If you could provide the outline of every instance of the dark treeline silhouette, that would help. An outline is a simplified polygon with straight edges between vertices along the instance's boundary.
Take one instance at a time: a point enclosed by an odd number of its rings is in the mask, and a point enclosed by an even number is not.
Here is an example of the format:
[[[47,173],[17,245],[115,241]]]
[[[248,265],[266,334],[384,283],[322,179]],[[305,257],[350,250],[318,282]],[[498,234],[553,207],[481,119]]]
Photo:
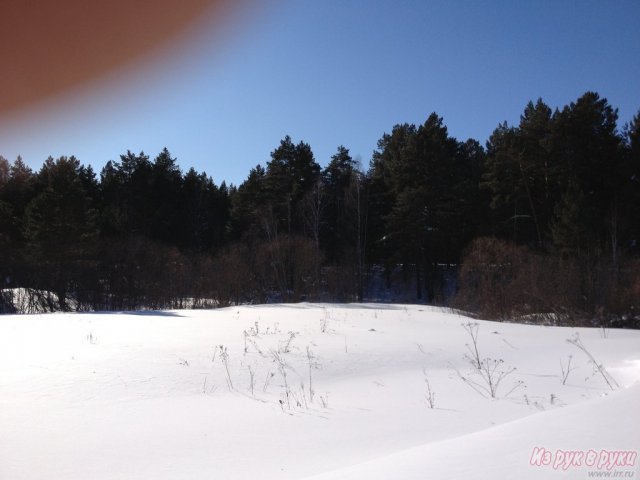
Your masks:
[[[98,175],[74,157],[48,158],[36,173],[19,158],[12,163],[0,156],[0,310],[12,311],[16,291],[45,310],[122,310],[142,308],[183,308],[253,302],[312,300],[378,300],[379,292],[401,287],[414,301],[453,306],[491,318],[544,314],[556,323],[590,322],[637,326],[640,291],[640,213],[640,114],[620,129],[616,110],[597,94],[589,92],[560,110],[553,111],[541,100],[527,105],[517,126],[499,124],[484,147],[475,140],[460,141],[450,136],[441,118],[433,112],[422,125],[399,124],[382,136],[366,172],[341,145],[322,170],[308,144],[284,137],[265,165],[257,165],[240,186],[216,185],[210,176],[191,169],[184,174],[167,148],[154,158],[130,152],[107,164]]]

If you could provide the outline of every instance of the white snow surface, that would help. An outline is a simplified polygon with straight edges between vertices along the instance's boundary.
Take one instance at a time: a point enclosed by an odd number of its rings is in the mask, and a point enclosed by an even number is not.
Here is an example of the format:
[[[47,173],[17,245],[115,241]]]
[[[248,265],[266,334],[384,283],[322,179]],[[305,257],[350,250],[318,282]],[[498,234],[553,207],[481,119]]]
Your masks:
[[[444,310],[422,306],[362,304],[352,305],[297,304],[293,305],[248,306],[214,310],[121,313],[0,316],[0,480],[53,479],[342,479],[494,479],[585,478],[617,471],[620,478],[639,478],[638,459],[628,454],[626,464],[608,468],[575,464],[567,468],[529,464],[535,447],[552,453],[552,464],[560,451],[640,452],[640,331],[553,327],[477,321],[479,356],[502,361],[498,370],[516,369],[502,380],[495,399],[480,394],[460,377],[483,384],[467,358],[472,339],[462,324],[476,321]],[[620,386],[613,391],[585,354],[566,340],[577,334],[597,362]],[[572,371],[563,385],[561,362],[566,368],[570,355]],[[425,377],[433,395],[432,409]]]

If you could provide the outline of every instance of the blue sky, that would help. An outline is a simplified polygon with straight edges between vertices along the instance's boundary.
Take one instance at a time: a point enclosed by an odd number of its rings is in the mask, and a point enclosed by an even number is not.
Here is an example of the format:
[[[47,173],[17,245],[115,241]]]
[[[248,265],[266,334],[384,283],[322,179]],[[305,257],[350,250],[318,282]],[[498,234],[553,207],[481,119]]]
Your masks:
[[[517,123],[527,102],[542,97],[551,107],[562,107],[588,90],[596,90],[620,111],[620,126],[640,110],[640,1],[470,1],[279,0],[238,14],[222,28],[213,28],[205,22],[192,32],[188,40],[134,68],[117,72],[98,82],[41,107],[0,121],[0,154],[11,160],[19,154],[36,170],[47,156],[74,155],[97,170],[129,149],[155,155],[166,145],[182,167],[205,171],[216,180],[240,184],[254,165],[266,163],[284,135],[310,143],[319,164],[325,165],[338,146],[344,144],[366,167],[379,138],[397,123],[422,123],[433,110],[443,117],[451,135],[461,140],[471,137],[484,143],[499,122]]]

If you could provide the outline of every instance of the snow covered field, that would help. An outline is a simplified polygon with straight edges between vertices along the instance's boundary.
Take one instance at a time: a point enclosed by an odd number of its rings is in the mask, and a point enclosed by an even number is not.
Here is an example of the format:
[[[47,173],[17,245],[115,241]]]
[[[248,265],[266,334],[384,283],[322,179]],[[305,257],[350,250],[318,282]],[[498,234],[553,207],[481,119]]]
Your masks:
[[[476,328],[468,318],[423,306],[302,304],[232,308],[208,311],[141,312],[136,314],[65,314],[0,316],[0,479],[302,479],[389,479],[608,478],[639,478],[640,424],[640,331],[559,328],[478,321]],[[492,384],[505,372],[492,399],[487,377],[474,368],[473,332],[477,332],[478,359],[495,373],[490,375]],[[566,341],[577,335],[586,352]]]

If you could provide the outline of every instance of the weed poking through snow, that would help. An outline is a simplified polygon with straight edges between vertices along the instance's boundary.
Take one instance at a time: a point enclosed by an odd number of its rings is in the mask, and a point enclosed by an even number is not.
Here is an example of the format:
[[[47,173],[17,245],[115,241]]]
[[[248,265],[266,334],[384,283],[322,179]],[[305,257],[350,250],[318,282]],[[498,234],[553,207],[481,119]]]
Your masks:
[[[272,365],[267,372],[265,379],[265,381],[263,387],[263,391],[265,394],[270,384],[272,379],[274,378],[275,374],[272,370]],[[275,363],[275,361],[271,364]]]
[[[478,336],[479,324],[476,322],[466,322],[468,323],[462,324],[463,328],[468,332],[472,340],[472,345],[466,344],[465,345],[469,352],[469,354],[465,354],[465,358],[470,362],[475,369],[480,370],[482,365],[478,349]]]
[[[573,355],[569,355],[566,367],[564,365],[561,359],[560,361],[562,376],[562,385],[565,385],[571,371],[572,371],[578,368],[576,367],[571,368],[572,356]]]
[[[277,369],[281,376],[283,383],[283,390],[282,397],[279,404],[284,408],[285,403],[288,410],[292,409],[291,408],[291,391],[288,380],[287,374],[287,370],[288,366],[286,362],[279,352],[272,350],[271,354]]]
[[[426,369],[423,368],[424,380],[426,385],[426,389],[425,398],[430,409],[434,409],[435,403],[435,393],[432,389],[430,384],[426,370]]]
[[[307,359],[309,371],[309,397],[310,403],[313,403],[315,393],[313,385],[313,380],[312,371],[315,369],[319,369],[320,365],[317,361],[315,356],[313,352],[308,345],[306,348],[307,355]]]
[[[567,342],[575,346],[579,349],[589,358],[589,362],[593,365],[594,372],[600,374],[611,390],[614,390],[620,386],[613,377],[609,373],[601,363],[597,362],[594,357],[582,342],[580,338],[578,332],[574,336],[567,340]]]
[[[456,373],[461,380],[481,395],[488,398],[497,398],[499,389],[504,379],[516,371],[515,367],[508,366],[504,365],[504,360],[488,358],[481,359],[478,347],[478,336],[479,326],[477,322],[469,322],[461,325],[470,334],[472,344],[464,344],[469,352],[462,357],[474,368],[469,375],[463,375],[456,368]],[[503,395],[504,399],[517,389],[524,386],[524,382],[518,380],[507,393]]]
[[[463,375],[458,371],[456,371],[460,379],[482,396],[490,398],[498,398],[498,391],[503,380],[517,370],[515,367],[503,367],[504,361],[501,359],[486,358],[481,361],[481,365],[480,369],[475,371],[468,375]],[[505,398],[507,397],[518,388],[524,386],[524,382],[518,380],[507,393],[502,396]],[[480,378],[480,380],[475,380],[476,377],[471,377],[472,373]]]
[[[254,396],[255,378],[255,372],[254,368],[250,365],[247,366],[248,370],[250,379],[250,383],[249,390],[251,393],[252,398]]]
[[[300,332],[289,331],[288,334],[289,335],[287,339],[281,344],[281,348],[279,350],[280,352],[285,353],[290,353],[292,344],[294,339],[299,333]]]
[[[229,369],[228,364],[229,358],[227,348],[223,345],[219,345],[220,353],[220,357],[225,369],[227,378],[227,384],[230,392],[234,389]]]

